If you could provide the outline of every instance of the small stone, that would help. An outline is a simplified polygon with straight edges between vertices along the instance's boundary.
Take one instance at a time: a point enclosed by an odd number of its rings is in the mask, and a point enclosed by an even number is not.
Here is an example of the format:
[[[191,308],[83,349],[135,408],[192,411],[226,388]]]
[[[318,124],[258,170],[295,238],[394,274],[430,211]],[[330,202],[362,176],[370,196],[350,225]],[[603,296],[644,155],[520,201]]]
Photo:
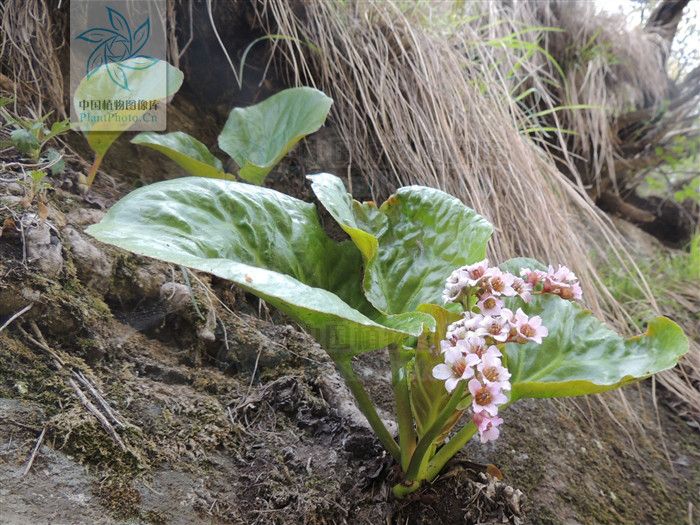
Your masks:
[[[65,231],[67,244],[73,255],[73,257],[80,280],[88,287],[100,293],[104,293],[109,289],[113,266],[112,262],[105,252],[96,246],[72,227],[67,227]]]
[[[34,214],[27,214],[21,218],[25,232],[24,240],[25,239],[28,262],[32,263],[43,273],[45,277],[52,278],[57,276],[62,271],[64,262],[62,255],[62,246],[58,238],[52,230],[48,222],[40,219]]]
[[[173,312],[178,312],[183,310],[192,303],[192,296],[190,288],[183,284],[172,282],[165,282],[160,288],[160,299],[168,305],[168,311]]]

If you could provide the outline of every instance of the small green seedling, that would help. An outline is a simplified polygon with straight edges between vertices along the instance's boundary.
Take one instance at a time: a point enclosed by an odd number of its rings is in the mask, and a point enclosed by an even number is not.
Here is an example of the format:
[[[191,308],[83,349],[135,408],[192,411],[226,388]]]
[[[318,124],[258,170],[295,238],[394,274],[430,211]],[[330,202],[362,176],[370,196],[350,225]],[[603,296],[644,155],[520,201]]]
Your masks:
[[[14,116],[3,107],[9,100],[3,99],[4,104],[0,104],[0,114],[8,125],[15,127],[10,134],[10,141],[17,151],[34,163],[38,163],[43,156],[50,162],[53,175],[62,172],[64,165],[60,153],[54,148],[43,149],[48,142],[66,132],[71,128],[68,119],[58,120],[52,123],[50,128],[46,123],[51,113],[36,119]]]
[[[576,276],[565,267],[546,267],[533,259],[514,259],[493,267],[484,259],[493,228],[489,222],[454,197],[435,189],[418,186],[402,187],[381,206],[353,201],[339,178],[325,173],[309,177],[317,199],[350,238],[340,243],[329,238],[319,220],[315,205],[260,186],[209,178],[187,177],[161,182],[135,190],[112,207],[101,222],[86,231],[100,241],[142,255],[204,271],[229,280],[290,316],[312,334],[331,357],[379,440],[403,471],[403,480],[394,487],[394,494],[401,498],[437,476],[446,464],[475,434],[485,443],[500,436],[503,410],[520,399],[577,396],[610,390],[673,367],[688,348],[688,339],[676,324],[663,316],[650,321],[646,333],[625,340],[579,304],[582,292]],[[399,439],[390,434],[351,364],[355,355],[388,347]]]
[[[51,188],[51,184],[47,183],[45,179],[47,174],[42,170],[34,170],[29,173],[29,179],[24,182],[25,190],[25,194],[20,203],[24,208],[29,208],[36,200],[40,218],[45,219],[48,214],[48,205],[47,190]]]
[[[238,175],[246,181],[260,185],[268,174],[293,147],[306,136],[318,130],[325,122],[333,101],[319,90],[307,87],[285,89],[258,104],[243,108],[234,108],[218,138],[218,146],[235,161],[239,168]],[[213,178],[235,180],[234,176],[224,171],[221,161],[212,154],[204,144],[184,132],[161,134],[144,132],[131,139],[133,143],[143,145],[159,151],[173,160],[192,175]]]

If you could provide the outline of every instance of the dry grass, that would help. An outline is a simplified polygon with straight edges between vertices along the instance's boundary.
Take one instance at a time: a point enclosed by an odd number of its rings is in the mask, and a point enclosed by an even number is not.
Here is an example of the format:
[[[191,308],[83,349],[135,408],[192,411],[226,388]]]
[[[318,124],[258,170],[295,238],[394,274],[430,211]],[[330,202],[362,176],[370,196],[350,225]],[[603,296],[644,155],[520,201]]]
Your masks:
[[[11,93],[17,102],[28,107],[35,115],[43,115],[48,107],[57,112],[59,117],[66,117],[63,95],[64,82],[57,51],[63,44],[56,46],[53,24],[59,14],[48,8],[43,0],[6,0],[0,4],[0,81],[4,79],[0,84],[3,90]]]
[[[525,131],[533,125],[533,116],[523,112],[522,100],[516,103],[514,93],[534,87],[531,97],[539,97],[538,107],[553,108],[562,104],[555,94],[583,83],[582,91],[590,89],[586,81],[600,89],[599,78],[608,79],[607,72],[598,68],[569,77],[570,88],[547,69],[550,58],[533,59],[533,48],[522,38],[507,38],[515,25],[530,32],[520,21],[497,23],[497,12],[483,14],[492,23],[485,26],[473,17],[466,18],[413,4],[411,10],[390,1],[351,1],[341,5],[325,0],[296,5],[276,0],[269,0],[260,7],[260,17],[271,33],[281,33],[295,38],[275,43],[293,83],[318,85],[334,98],[333,120],[351,160],[351,169],[362,173],[378,199],[395,187],[408,184],[422,184],[443,189],[463,200],[494,223],[496,232],[489,254],[497,260],[523,255],[570,265],[581,278],[589,306],[621,327],[633,321],[625,307],[609,294],[598,273],[593,255],[606,257],[634,278],[646,301],[656,310],[655,298],[625,247],[624,239],[590,199],[578,174],[571,180],[557,168],[557,163],[579,165],[583,160],[562,133],[554,133],[554,148],[538,148]],[[589,109],[580,122],[558,121],[558,126],[593,127],[593,135],[578,138],[596,150],[599,166],[607,163],[606,129],[601,115]],[[673,391],[700,404],[699,393],[681,370],[660,376],[660,381]],[[700,370],[695,353],[685,364],[695,373]],[[659,95],[650,84],[649,96]],[[435,16],[439,24],[425,23]],[[312,53],[304,42],[315,44]],[[555,33],[537,30],[551,38]]]

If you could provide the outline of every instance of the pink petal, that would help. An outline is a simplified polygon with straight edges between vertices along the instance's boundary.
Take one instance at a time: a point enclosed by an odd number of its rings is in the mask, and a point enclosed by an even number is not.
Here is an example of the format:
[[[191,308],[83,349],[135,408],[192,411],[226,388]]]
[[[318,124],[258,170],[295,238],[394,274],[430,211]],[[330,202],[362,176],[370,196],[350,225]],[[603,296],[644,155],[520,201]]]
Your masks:
[[[481,389],[482,386],[480,382],[476,379],[471,379],[468,384],[468,388],[472,396],[475,396],[477,392]]]
[[[439,380],[445,380],[452,377],[453,373],[451,368],[445,364],[438,364],[432,369],[432,373],[433,377]]]

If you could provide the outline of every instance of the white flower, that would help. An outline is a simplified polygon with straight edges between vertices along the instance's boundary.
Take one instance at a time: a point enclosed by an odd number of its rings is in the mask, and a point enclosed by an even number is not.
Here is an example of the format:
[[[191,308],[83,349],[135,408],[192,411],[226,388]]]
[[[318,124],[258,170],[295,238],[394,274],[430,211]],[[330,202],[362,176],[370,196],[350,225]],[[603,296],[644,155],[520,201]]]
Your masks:
[[[477,304],[482,314],[494,316],[499,314],[504,305],[503,301],[492,295],[486,294]]]
[[[541,317],[537,316],[529,317],[520,309],[518,309],[515,315],[515,327],[518,339],[527,340],[540,344],[542,343],[542,338],[548,336],[548,331],[547,327],[543,326]]]
[[[457,384],[460,380],[466,380],[472,378],[475,372],[473,367],[479,363],[479,358],[474,354],[466,354],[455,348],[447,350],[444,354],[445,362],[437,365],[433,368],[432,373],[434,378],[445,381],[445,387],[448,392],[452,392],[456,388]]]
[[[503,272],[496,267],[488,268],[484,281],[484,287],[492,294],[496,296],[512,296],[516,295],[516,291],[512,287],[515,277],[511,274],[507,272]]]
[[[509,336],[511,327],[508,319],[501,316],[485,316],[481,321],[476,331],[476,334],[482,337],[489,337],[498,342],[505,342]]]
[[[481,376],[482,381],[487,384],[498,384],[502,390],[510,390],[511,386],[509,380],[511,376],[510,372],[502,364],[500,357],[500,353],[496,347],[492,346],[487,353],[482,356],[481,361],[476,367]],[[490,351],[491,348],[496,350],[498,354]]]

